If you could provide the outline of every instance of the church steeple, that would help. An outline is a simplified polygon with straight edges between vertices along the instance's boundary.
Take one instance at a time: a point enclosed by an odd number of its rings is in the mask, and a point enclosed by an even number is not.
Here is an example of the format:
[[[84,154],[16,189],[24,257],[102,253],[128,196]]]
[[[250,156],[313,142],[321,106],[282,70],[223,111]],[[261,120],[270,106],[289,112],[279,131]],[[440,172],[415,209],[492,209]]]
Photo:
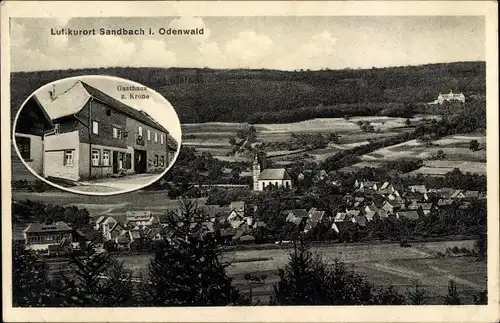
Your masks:
[[[253,190],[255,191],[259,191],[259,181],[258,183],[259,176],[261,172],[261,167],[260,163],[259,156],[258,154],[255,154],[255,158],[254,159],[252,168],[253,180]]]

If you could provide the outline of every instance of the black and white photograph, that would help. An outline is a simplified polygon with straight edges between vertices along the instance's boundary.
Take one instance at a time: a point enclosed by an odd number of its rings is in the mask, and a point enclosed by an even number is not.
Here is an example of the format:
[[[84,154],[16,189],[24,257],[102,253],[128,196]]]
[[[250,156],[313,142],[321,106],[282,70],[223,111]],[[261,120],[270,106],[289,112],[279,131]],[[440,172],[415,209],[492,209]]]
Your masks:
[[[15,132],[14,138],[19,156],[29,170],[47,180],[49,184],[55,184],[76,192],[91,194],[121,193],[141,188],[160,178],[174,161],[178,150],[178,142],[180,138],[180,123],[174,110],[161,95],[152,92],[146,87],[122,79],[98,76],[88,76],[63,80],[51,83],[34,92],[20,109],[14,126]],[[152,117],[146,110],[155,112],[162,121],[163,125]]]
[[[496,244],[499,231],[490,232],[498,219],[498,175],[489,170],[498,166],[498,143],[491,121],[491,94],[488,20],[486,14],[448,14],[445,9],[456,4],[445,3],[438,14],[401,15],[299,14],[190,15],[51,17],[9,17],[10,67],[10,191],[9,244],[11,264],[11,309],[36,308],[130,308],[145,311],[179,307],[191,311],[241,307],[253,313],[287,307],[262,320],[313,320],[300,305],[311,311],[333,309],[318,320],[341,321],[344,316],[331,317],[337,311],[388,309],[386,322],[407,317],[416,308],[459,312],[466,304],[470,310],[498,310],[498,278],[490,266],[498,266]]]

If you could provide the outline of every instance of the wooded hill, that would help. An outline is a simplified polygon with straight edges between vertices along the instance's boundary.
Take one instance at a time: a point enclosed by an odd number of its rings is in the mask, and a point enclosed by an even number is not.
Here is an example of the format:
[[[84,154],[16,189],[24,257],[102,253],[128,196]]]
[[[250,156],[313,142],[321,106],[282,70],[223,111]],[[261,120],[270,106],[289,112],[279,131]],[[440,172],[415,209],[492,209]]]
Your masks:
[[[389,115],[406,117],[408,113],[423,112],[427,111],[414,111],[418,104],[433,101],[440,92],[447,93],[451,90],[464,93],[467,98],[476,96],[484,97],[486,85],[485,76],[486,66],[485,62],[459,62],[416,66],[381,68],[308,71],[248,70],[225,70],[181,68],[100,68],[73,70],[23,72],[11,73],[11,100],[14,113],[18,110],[23,101],[34,91],[45,84],[66,77],[85,75],[108,75],[121,77],[141,83],[159,92],[169,100],[177,111],[182,123],[218,121],[223,122],[291,122],[317,117],[336,117],[360,115]]]

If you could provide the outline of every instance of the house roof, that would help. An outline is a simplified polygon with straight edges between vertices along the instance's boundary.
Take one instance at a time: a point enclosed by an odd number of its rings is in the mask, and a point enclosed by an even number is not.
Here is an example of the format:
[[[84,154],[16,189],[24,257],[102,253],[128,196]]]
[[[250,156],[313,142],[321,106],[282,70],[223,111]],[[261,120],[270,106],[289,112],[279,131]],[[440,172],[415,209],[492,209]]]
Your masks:
[[[419,215],[418,211],[400,211],[402,212],[397,212],[397,215],[399,215],[399,217],[404,217],[413,220],[418,220],[420,216]]]
[[[384,182],[379,189],[382,190],[386,189],[391,184],[388,182]]]
[[[60,221],[62,222],[56,222],[51,224],[39,223],[31,223],[25,230],[26,233],[32,233],[47,232],[68,231],[72,230],[72,228],[64,222]]]
[[[310,213],[310,221],[312,222],[316,222],[316,223],[320,221],[323,217],[325,213],[325,211],[321,211],[315,210],[311,212]]]
[[[296,217],[308,217],[308,213],[306,209],[293,209],[289,210],[286,210],[282,212],[288,215],[291,213]]]
[[[449,199],[442,199],[438,200],[438,205],[441,206],[451,205],[453,204],[453,200]]]
[[[141,237],[141,232],[138,230],[130,230],[130,235],[132,239],[140,239]]]
[[[100,224],[106,217],[105,216],[101,216],[96,220],[96,224]]]
[[[366,226],[367,218],[363,215],[357,215],[353,217],[353,222],[354,222],[361,226]]]
[[[424,210],[429,210],[431,209],[433,204],[431,203],[417,203],[417,206],[420,207]]]
[[[439,195],[440,195],[445,198],[448,198],[452,197],[456,190],[452,188],[442,188],[438,190]]]
[[[230,203],[230,209],[233,210],[244,210],[245,206],[245,202],[241,201],[234,201]]]
[[[282,168],[267,168],[269,169],[265,169],[260,173],[259,178],[259,180],[291,180],[291,178],[286,169]]]
[[[167,130],[144,111],[135,109],[112,97],[106,94],[100,90],[82,81],[77,81],[72,87],[58,96],[44,107],[52,120],[76,114],[83,108],[90,98],[94,98],[108,105],[124,114],[149,126],[169,134],[168,130]]]
[[[224,228],[220,230],[221,237],[222,236],[233,236],[237,233],[237,229],[233,228]]]
[[[240,237],[239,240],[242,241],[254,241],[255,239],[255,237],[251,235],[244,235]]]
[[[425,185],[410,185],[409,188],[417,192],[419,192],[423,193],[427,192],[427,189]]]
[[[468,190],[464,192],[464,196],[467,197],[479,197],[479,191],[472,191]]]
[[[458,197],[461,193],[461,190],[455,190],[452,195],[451,197],[454,198]]]

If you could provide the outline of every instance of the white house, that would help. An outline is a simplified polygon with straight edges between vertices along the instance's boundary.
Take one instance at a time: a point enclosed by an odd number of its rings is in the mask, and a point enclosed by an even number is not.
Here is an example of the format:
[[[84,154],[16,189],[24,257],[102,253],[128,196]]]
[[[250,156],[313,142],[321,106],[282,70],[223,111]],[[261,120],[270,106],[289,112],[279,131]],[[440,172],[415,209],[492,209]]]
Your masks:
[[[279,188],[279,187],[292,188],[292,179],[290,175],[285,168],[269,168],[261,170],[261,164],[257,155],[253,164],[253,187],[254,191],[264,191],[264,189]]]

